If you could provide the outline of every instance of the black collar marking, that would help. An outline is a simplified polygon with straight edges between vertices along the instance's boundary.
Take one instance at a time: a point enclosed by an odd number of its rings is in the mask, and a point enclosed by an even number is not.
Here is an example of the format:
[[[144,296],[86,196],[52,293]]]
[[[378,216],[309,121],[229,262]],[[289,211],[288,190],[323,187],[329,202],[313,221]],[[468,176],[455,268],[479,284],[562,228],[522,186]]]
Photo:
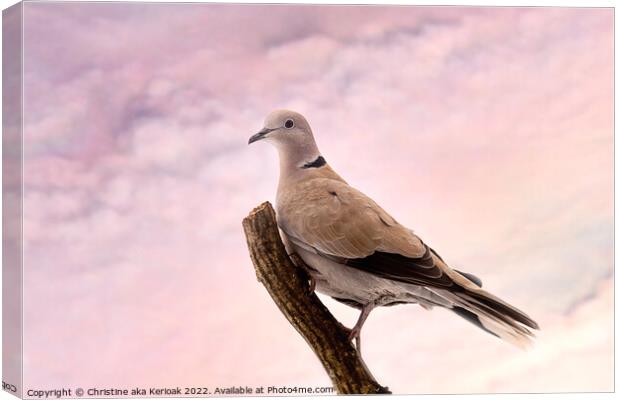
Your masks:
[[[318,168],[323,166],[326,164],[326,160],[321,156],[319,156],[313,161],[305,164],[300,168],[304,169],[313,168]]]

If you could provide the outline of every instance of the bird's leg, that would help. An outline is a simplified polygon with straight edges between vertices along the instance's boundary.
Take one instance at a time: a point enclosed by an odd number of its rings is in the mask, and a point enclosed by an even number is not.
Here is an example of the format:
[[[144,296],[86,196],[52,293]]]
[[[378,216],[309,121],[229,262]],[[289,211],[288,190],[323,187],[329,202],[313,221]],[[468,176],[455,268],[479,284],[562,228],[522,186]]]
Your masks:
[[[393,300],[393,296],[382,296],[372,301],[371,301],[363,306],[361,313],[355,325],[349,332],[349,340],[355,339],[356,343],[356,347],[361,359],[361,330],[363,325],[368,317],[370,313],[375,307],[382,306],[389,303]]]
[[[311,270],[301,258],[297,253],[290,253],[289,256],[291,260],[295,265],[303,270],[306,274],[307,278],[309,282],[309,294],[314,293],[316,286],[316,281],[310,272]]]
[[[369,315],[372,310],[376,306],[375,302],[370,302],[363,306],[361,313],[355,325],[351,330],[349,334],[349,340],[355,339],[356,348],[361,357],[361,331],[362,327]]]

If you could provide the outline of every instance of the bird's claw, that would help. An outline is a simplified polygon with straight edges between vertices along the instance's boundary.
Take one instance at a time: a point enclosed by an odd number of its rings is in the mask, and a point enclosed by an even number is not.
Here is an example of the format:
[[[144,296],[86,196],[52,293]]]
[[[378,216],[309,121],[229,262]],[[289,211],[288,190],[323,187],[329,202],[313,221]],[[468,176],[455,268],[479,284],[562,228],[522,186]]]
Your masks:
[[[351,341],[355,340],[355,347],[358,353],[361,355],[361,329],[356,326],[351,329],[347,329],[348,331],[348,340]]]
[[[341,330],[342,330],[348,338],[351,332],[353,330],[343,325],[342,323],[338,322],[339,325]],[[350,338],[349,340],[351,340]]]
[[[351,329],[349,329],[348,338],[348,340],[353,341],[351,340],[355,339],[360,336],[360,331],[355,327]]]

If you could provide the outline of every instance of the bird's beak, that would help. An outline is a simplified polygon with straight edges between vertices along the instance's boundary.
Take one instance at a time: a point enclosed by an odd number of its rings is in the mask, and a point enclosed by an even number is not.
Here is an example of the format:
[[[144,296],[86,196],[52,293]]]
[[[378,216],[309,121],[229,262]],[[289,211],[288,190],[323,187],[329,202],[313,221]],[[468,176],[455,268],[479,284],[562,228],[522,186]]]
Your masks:
[[[266,137],[267,134],[276,129],[264,128],[249,138],[248,144],[258,141]]]

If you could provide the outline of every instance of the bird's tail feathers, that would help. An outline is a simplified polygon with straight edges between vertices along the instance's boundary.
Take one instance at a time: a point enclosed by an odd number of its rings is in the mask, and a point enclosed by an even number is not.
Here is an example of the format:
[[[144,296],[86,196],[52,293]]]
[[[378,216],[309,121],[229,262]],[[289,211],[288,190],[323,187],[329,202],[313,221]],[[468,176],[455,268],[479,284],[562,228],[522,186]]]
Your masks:
[[[455,313],[473,323],[482,329],[520,348],[525,349],[531,347],[534,334],[529,328],[538,329],[538,324],[523,312],[485,291],[480,289],[475,291],[466,290],[461,292],[453,292],[443,291],[439,294],[450,300],[453,304],[452,309]]]

